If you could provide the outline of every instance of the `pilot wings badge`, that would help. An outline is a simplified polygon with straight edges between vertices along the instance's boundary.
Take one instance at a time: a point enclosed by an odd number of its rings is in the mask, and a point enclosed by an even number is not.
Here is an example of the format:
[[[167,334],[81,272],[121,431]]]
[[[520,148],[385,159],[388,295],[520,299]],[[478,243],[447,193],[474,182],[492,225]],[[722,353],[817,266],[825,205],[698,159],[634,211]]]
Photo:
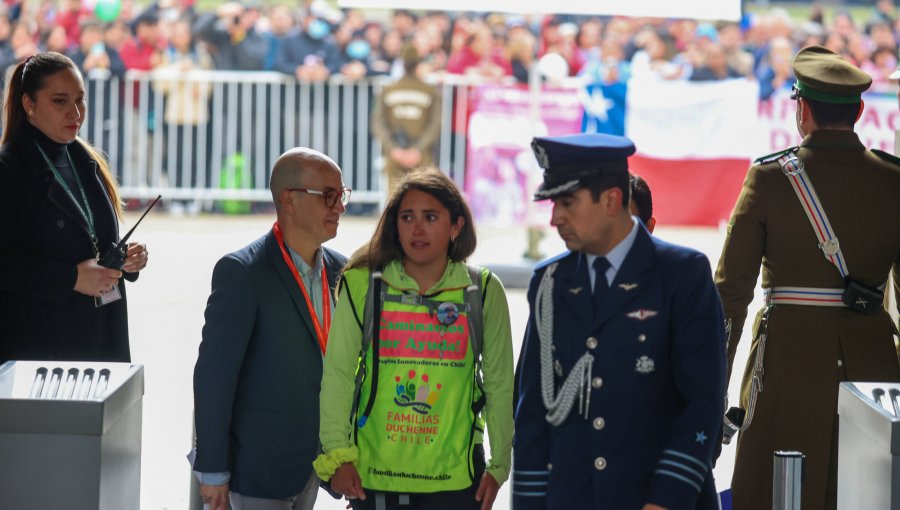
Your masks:
[[[639,309],[634,311],[633,311],[626,314],[627,317],[641,321],[651,318],[659,314],[656,310]]]

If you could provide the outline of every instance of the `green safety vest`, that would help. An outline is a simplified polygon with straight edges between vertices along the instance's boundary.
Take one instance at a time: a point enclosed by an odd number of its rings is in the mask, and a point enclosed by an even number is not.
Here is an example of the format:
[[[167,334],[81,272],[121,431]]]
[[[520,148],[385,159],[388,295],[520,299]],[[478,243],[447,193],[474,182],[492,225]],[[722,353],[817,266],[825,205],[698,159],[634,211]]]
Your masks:
[[[379,273],[369,274],[363,327],[364,331],[355,398],[354,434],[359,453],[356,465],[364,488],[376,491],[427,493],[463,489],[472,485],[474,478],[473,453],[476,428],[485,430],[479,414],[485,400],[480,383],[480,340],[472,340],[482,332],[482,289],[486,272],[470,267],[470,275],[477,284],[467,288],[448,289],[428,298],[395,290],[382,281]],[[457,318],[452,323],[446,318],[448,314]],[[352,292],[354,298],[361,297],[359,292]]]

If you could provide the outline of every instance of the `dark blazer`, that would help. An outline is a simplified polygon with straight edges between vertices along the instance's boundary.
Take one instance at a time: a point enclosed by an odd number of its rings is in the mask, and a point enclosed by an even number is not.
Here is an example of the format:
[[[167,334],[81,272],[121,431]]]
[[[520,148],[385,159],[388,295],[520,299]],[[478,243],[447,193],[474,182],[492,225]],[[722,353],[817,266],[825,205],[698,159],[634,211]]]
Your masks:
[[[717,509],[711,465],[721,426],[725,387],[725,339],[722,308],[712,280],[709,262],[701,253],[654,239],[640,226],[638,236],[598,310],[594,304],[585,256],[577,252],[569,252],[538,266],[528,291],[531,313],[521,354],[522,366],[514,435],[513,509],[596,509],[639,510],[648,501],[670,509]],[[594,357],[590,381],[588,417],[580,415],[577,401],[567,419],[557,427],[548,424],[541,392],[540,342],[534,315],[536,291],[545,272],[552,263],[557,265],[553,278],[553,357],[559,368],[554,376],[557,389],[581,356],[589,351]]]
[[[123,299],[98,308],[93,298],[73,291],[77,276],[77,264],[94,256],[87,225],[75,204],[56,180],[34,144],[34,136],[42,136],[30,125],[16,139],[0,148],[0,290],[0,363],[12,359],[130,361],[125,290],[122,280],[119,286]],[[69,145],[69,150],[83,183],[95,220],[101,251],[118,240],[118,225],[114,210],[99,177],[97,165],[77,141]]]
[[[319,397],[323,360],[308,307],[300,289],[283,258],[274,234],[270,232],[245,248],[221,258],[213,272],[212,291],[207,304],[203,337],[194,373],[195,419],[197,436],[195,470],[208,473],[231,471],[230,490],[246,496],[270,499],[290,497],[300,492],[309,480],[318,445]],[[323,247],[328,282],[333,296],[337,278],[347,258]]]

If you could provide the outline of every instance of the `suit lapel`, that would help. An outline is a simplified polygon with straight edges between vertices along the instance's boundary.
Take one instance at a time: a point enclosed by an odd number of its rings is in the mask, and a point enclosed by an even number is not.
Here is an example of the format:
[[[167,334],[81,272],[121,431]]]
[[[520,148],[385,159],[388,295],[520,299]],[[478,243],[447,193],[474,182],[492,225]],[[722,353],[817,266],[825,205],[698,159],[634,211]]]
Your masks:
[[[557,295],[555,299],[574,312],[579,319],[584,322],[591,322],[593,318],[593,304],[592,293],[585,255],[580,252],[563,260],[556,271],[555,291]]]
[[[614,280],[607,294],[604,298],[595,322],[595,327],[599,327],[612,317],[620,313],[624,307],[641,293],[646,284],[646,273],[652,268],[654,251],[652,240],[643,227],[639,227],[634,243],[626,256],[621,268],[617,272]]]
[[[318,341],[315,337],[315,330],[309,308],[297,282],[284,259],[280,248],[273,232],[271,231],[267,234],[265,246],[268,258],[276,273],[284,285],[294,305],[302,318],[307,330],[307,336],[315,345],[318,350]]]

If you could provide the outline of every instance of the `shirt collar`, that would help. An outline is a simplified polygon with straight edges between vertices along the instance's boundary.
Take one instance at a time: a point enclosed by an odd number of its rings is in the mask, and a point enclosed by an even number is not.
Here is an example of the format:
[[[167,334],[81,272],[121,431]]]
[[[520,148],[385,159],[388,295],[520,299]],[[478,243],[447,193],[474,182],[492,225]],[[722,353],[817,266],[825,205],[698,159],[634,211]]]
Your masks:
[[[310,267],[300,255],[291,248],[288,247],[289,252],[298,272],[304,277],[308,278],[317,275],[321,272],[324,262],[323,251],[321,248],[317,249],[314,255],[314,259],[315,263],[314,267]]]
[[[637,236],[637,233],[641,222],[636,217],[632,216],[633,225],[632,228],[625,238],[609,251],[605,256],[614,271],[618,272],[621,267]],[[586,254],[588,266],[592,267],[593,262],[598,255]]]

